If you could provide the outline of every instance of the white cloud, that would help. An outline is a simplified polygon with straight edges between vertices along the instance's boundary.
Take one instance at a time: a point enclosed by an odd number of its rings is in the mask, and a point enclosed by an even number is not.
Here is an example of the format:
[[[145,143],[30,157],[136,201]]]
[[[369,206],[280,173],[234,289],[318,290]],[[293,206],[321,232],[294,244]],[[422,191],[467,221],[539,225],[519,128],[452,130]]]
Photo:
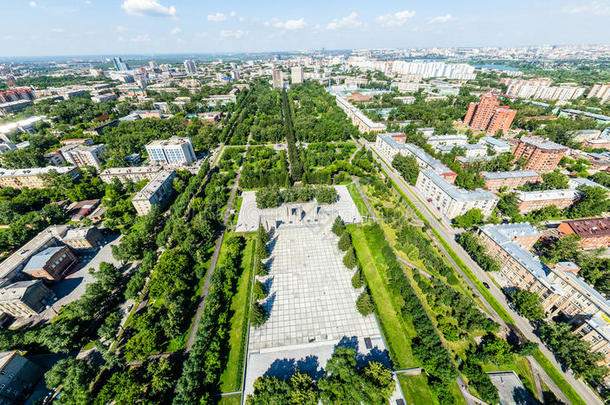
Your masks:
[[[307,24],[304,18],[296,19],[282,21],[277,19],[273,19],[273,20],[269,22],[265,22],[264,25],[287,30],[296,30],[301,29],[307,26]]]
[[[3,38],[3,39],[8,41],[11,40],[15,39],[15,37],[11,35],[5,35]]]
[[[176,16],[176,10],[174,6],[167,7],[163,5],[157,0],[125,0],[121,6],[128,14],[139,16],[148,16],[171,17]]]
[[[218,22],[222,22],[227,20],[227,16],[223,13],[217,12],[219,13],[213,14],[211,14],[207,16],[207,20],[209,21]]]
[[[596,0],[586,3],[582,3],[575,5],[566,6],[562,8],[562,12],[570,14],[580,14],[580,13],[593,15],[604,16],[610,16],[610,2],[606,1],[597,1]]]
[[[412,18],[415,14],[415,11],[404,10],[403,11],[399,11],[395,13],[382,15],[377,17],[377,22],[383,26],[388,27],[396,27],[404,25],[408,19]]]
[[[115,28],[117,32],[124,32],[128,31],[128,28],[120,25],[117,25]]]
[[[325,27],[329,30],[337,30],[341,28],[357,28],[363,25],[363,23],[357,19],[358,15],[356,12],[352,11],[348,16],[338,19],[334,19]]]
[[[147,42],[151,40],[150,36],[147,34],[140,34],[142,35],[138,35],[130,40],[133,42],[139,42],[137,43],[143,42]]]
[[[222,30],[219,35],[223,38],[231,38],[240,39],[248,34],[248,31],[241,30],[237,29],[239,30]]]
[[[36,7],[37,5],[38,4],[34,1],[30,1],[29,4],[30,7]]]
[[[54,28],[53,27],[52,32],[57,33],[62,33],[66,31],[62,28]]]
[[[230,17],[235,17],[236,16],[236,12],[235,11],[231,11],[230,13]]]
[[[178,27],[173,28],[170,32],[170,35],[176,35],[182,32],[182,29]]]
[[[456,19],[450,14],[447,14],[443,16],[437,16],[430,19],[429,22],[430,24],[441,23],[445,23]]]

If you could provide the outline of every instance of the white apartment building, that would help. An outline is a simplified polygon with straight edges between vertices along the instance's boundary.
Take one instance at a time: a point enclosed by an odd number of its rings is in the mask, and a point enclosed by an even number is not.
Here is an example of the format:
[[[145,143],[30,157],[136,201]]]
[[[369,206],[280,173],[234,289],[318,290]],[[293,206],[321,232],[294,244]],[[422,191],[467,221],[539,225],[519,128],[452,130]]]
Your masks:
[[[291,68],[291,83],[294,84],[298,84],[303,83],[303,67],[301,66],[295,66]]]
[[[81,144],[70,144],[60,148],[59,150],[65,161],[66,161],[76,166],[92,166],[99,170],[101,166],[101,160],[103,160],[106,152],[106,148],[104,144],[91,145]]]
[[[583,95],[586,89],[583,87],[579,87],[574,84],[560,84],[557,86],[551,86],[551,80],[546,78],[540,78],[527,80],[514,78],[506,79],[500,81],[508,86],[507,95],[511,97],[540,99],[545,100],[568,100],[577,98]]]
[[[456,146],[463,149],[465,158],[470,158],[483,157],[487,155],[487,146],[480,144],[469,144],[467,143],[462,145]],[[455,146],[449,145],[441,146],[435,149],[440,152],[443,153],[450,153]]]
[[[434,170],[425,169],[420,171],[417,181],[415,186],[429,203],[446,217],[452,219],[469,211],[469,210],[479,208],[485,217],[489,216],[492,212],[500,198],[487,190],[479,189],[471,191],[458,188],[448,181]]]
[[[374,122],[363,113],[356,107],[351,104],[347,99],[342,96],[337,94],[336,97],[336,101],[338,106],[343,109],[343,110],[352,121],[353,125],[358,126],[359,131],[363,133],[369,133],[382,132],[386,130],[386,126],[383,124]]]
[[[468,137],[463,134],[458,134],[452,135],[446,134],[448,135],[434,135],[427,137],[426,142],[431,146],[436,149],[443,146],[452,146],[450,147],[466,145],[468,142]]]
[[[150,180],[157,176],[160,171],[163,170],[161,166],[144,166],[140,167],[131,167],[113,168],[109,168],[100,173],[101,180],[106,183],[112,183],[116,178],[123,183],[130,181],[136,183],[142,180],[146,179]]]
[[[167,140],[155,140],[146,145],[146,150],[152,163],[155,162],[170,165],[181,165],[193,163],[196,159],[196,157],[190,138],[173,136]]]
[[[601,99],[601,103],[604,104],[610,101],[610,83],[596,83],[592,88],[588,94],[586,98],[591,98],[595,97]]]
[[[78,176],[78,169],[74,166],[64,166],[62,167],[49,166],[41,168],[15,169],[0,169],[0,187],[10,187],[20,189],[27,187],[40,189],[46,187],[44,176],[53,171],[60,175],[66,174],[70,174],[74,177]]]
[[[173,180],[175,176],[175,171],[171,170],[172,171],[162,171],[155,177],[141,190],[132,198],[132,203],[136,210],[138,215],[142,216],[149,213],[153,205],[158,205],[163,206],[171,195],[173,190]]]
[[[513,145],[503,140],[487,136],[486,136],[479,139],[479,144],[484,145],[493,149],[498,154],[511,152]]]

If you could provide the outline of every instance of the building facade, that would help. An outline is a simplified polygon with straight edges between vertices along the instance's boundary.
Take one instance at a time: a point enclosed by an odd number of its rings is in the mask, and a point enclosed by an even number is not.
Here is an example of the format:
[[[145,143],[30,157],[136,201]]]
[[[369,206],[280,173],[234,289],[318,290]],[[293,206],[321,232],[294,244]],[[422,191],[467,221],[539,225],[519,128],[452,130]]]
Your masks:
[[[100,248],[104,243],[104,238],[102,232],[97,228],[93,226],[86,227],[74,228],[68,230],[62,240],[67,245],[72,249],[77,250],[91,250]]]
[[[516,114],[516,110],[513,110],[506,106],[500,106],[500,102],[495,95],[491,93],[487,93],[482,96],[479,103],[470,103],[470,104],[464,119],[464,123],[474,130],[485,131],[490,134],[494,134],[501,130],[505,132],[508,131]]]
[[[562,145],[541,138],[523,137],[519,140],[513,152],[516,160],[523,158],[527,160],[525,167],[526,170],[534,170],[540,173],[546,173],[554,171],[562,157],[566,154],[568,148]]]
[[[146,145],[146,150],[151,161],[153,162],[170,165],[184,165],[193,163],[197,159],[190,138],[173,136],[167,140],[159,140],[153,141]]]
[[[43,284],[41,280],[30,280],[28,281],[19,281],[0,288],[0,312],[8,314],[16,318],[26,318],[41,312],[51,300],[54,295],[52,291]]]
[[[34,278],[45,279],[49,281],[60,281],[68,271],[76,264],[78,260],[72,251],[66,246],[58,246],[56,247],[49,247],[31,257],[22,270],[22,272],[29,275]]]
[[[517,195],[518,203],[518,207],[521,213],[525,213],[551,206],[555,206],[559,209],[567,208],[577,201],[581,194],[580,191],[571,189],[562,189],[560,190],[549,190],[541,191],[519,192]]]
[[[298,84],[303,83],[303,67],[301,66],[295,66],[291,68],[291,83],[294,84]]]
[[[592,88],[588,94],[586,98],[593,98],[593,97],[601,99],[601,103],[604,104],[610,101],[610,83],[596,83]]]
[[[361,133],[378,133],[386,131],[386,126],[382,123],[374,122],[357,108],[353,105],[344,97],[337,94],[336,99],[337,105],[345,112],[349,119],[351,119],[353,125],[357,126]]]
[[[485,181],[485,188],[493,192],[499,192],[500,190],[507,191],[511,191],[526,184],[542,182],[541,176],[536,171],[530,170],[526,170],[524,171],[494,172],[483,171],[481,174]]]
[[[282,89],[283,87],[283,73],[282,69],[278,68],[274,68],[272,71],[272,76],[273,88],[276,89]]]
[[[26,403],[25,393],[29,391],[36,385],[43,375],[43,370],[37,365],[31,361],[20,355],[16,351],[0,352],[0,388],[0,403],[5,404],[9,404]]]
[[[10,187],[18,189],[29,188],[41,189],[46,187],[46,183],[44,177],[54,171],[59,175],[70,174],[74,177],[78,177],[78,171],[77,167],[73,166],[58,167],[48,166],[49,167],[22,169],[0,169],[0,187]]]
[[[173,180],[175,177],[175,171],[162,171],[154,178],[141,190],[132,198],[132,202],[139,216],[148,214],[154,205],[164,206],[173,192]]]
[[[62,147],[59,150],[66,162],[79,167],[84,166],[92,166],[99,170],[101,166],[101,162],[105,159],[106,149],[104,144],[91,145],[81,144],[69,144]]]

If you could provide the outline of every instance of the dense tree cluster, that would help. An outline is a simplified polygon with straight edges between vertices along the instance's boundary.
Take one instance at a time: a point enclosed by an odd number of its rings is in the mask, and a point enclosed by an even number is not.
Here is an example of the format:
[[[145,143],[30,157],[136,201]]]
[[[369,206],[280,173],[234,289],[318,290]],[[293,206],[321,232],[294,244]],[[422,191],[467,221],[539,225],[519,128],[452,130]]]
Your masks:
[[[478,225],[482,223],[484,219],[484,216],[480,209],[474,208],[465,213],[454,218],[453,223],[456,227],[463,228],[467,229],[475,225]]]
[[[534,292],[526,290],[518,290],[512,293],[511,297],[518,313],[530,320],[538,321],[543,319],[545,315],[545,312],[540,301],[540,297]]]
[[[487,271],[500,271],[501,266],[498,260],[490,255],[486,249],[479,240],[476,231],[471,230],[462,233],[459,237],[458,241],[470,255],[477,264]]]
[[[290,166],[290,173],[293,181],[300,181],[303,175],[304,170],[300,157],[299,151],[296,146],[296,137],[293,122],[294,115],[292,102],[286,92],[287,91],[282,91],[281,95],[282,103],[282,114],[284,122],[284,128],[286,136],[286,141]]]
[[[356,360],[356,351],[352,348],[338,346],[327,363],[323,374],[319,379],[315,380],[308,375],[300,372],[296,372],[286,380],[271,376],[259,377],[254,383],[254,393],[248,396],[245,402],[249,405],[264,405],[277,403],[299,405],[317,405],[320,401],[324,404],[382,404],[387,402],[394,391],[396,384],[393,378],[391,370],[380,363],[375,361],[369,361],[361,366]]]
[[[397,154],[392,161],[392,165],[402,176],[409,184],[414,185],[416,184],[417,179],[419,172],[419,164],[414,156],[404,156],[400,154]]]
[[[287,156],[286,151],[281,151],[277,153],[270,147],[261,146],[249,147],[246,157],[246,161],[243,166],[239,182],[240,187],[247,189],[266,187],[273,185],[281,187],[286,187],[290,186],[290,176],[288,171]]]
[[[267,187],[256,191],[256,197],[257,207],[262,209],[267,208],[272,208],[280,206],[283,202],[303,202],[310,201],[315,197],[319,204],[327,204],[334,203],[337,199],[337,192],[334,187],[320,186],[313,187],[308,185],[302,185],[300,186],[294,186],[281,190],[276,186]]]

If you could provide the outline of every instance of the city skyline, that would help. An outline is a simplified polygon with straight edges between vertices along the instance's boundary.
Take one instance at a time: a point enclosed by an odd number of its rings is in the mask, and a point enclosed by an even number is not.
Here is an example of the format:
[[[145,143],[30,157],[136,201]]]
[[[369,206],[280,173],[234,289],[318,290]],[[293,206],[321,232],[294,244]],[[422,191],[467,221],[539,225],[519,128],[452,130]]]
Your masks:
[[[0,52],[2,57],[122,54],[148,54],[274,52],[320,49],[395,48],[420,47],[503,47],[553,44],[570,45],[603,43],[605,31],[610,15],[610,2],[606,0],[592,0],[581,3],[540,1],[535,2],[517,1],[507,4],[479,4],[475,2],[452,3],[447,1],[405,4],[397,1],[387,1],[380,5],[362,1],[326,3],[315,0],[305,10],[271,2],[252,4],[239,1],[230,6],[202,4],[188,0],[115,0],[104,2],[97,0],[71,0],[61,4],[48,0],[24,1],[17,4],[2,0],[7,17],[0,31],[3,46]]]

